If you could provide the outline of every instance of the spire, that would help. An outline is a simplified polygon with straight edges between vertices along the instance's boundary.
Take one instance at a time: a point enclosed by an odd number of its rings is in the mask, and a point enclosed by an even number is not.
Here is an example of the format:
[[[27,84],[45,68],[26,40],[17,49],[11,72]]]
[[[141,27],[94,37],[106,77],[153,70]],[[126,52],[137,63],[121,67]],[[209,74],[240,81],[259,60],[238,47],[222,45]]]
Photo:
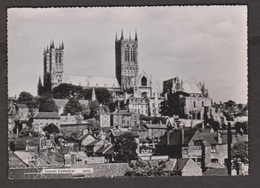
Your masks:
[[[95,101],[96,99],[95,89],[93,87],[92,94],[92,101]]]
[[[131,40],[131,33],[129,33],[129,40]]]
[[[39,75],[38,88],[39,86],[42,87],[41,77]]]
[[[64,45],[62,40],[61,49],[64,49]]]
[[[45,54],[46,52],[45,46],[44,49],[43,53]]]
[[[135,41],[138,41],[137,32],[135,29]]]
[[[54,41],[53,39],[50,45],[50,49],[55,48],[54,45]]]
[[[123,32],[123,28],[121,31],[121,39],[124,39]]]

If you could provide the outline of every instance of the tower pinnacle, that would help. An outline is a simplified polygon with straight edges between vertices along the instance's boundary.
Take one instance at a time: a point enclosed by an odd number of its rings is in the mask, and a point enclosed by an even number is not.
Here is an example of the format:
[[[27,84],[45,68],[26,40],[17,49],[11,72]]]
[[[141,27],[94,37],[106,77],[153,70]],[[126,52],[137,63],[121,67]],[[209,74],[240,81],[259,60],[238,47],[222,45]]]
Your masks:
[[[95,89],[93,87],[92,94],[92,101],[95,101],[96,99]]]
[[[121,31],[121,39],[124,39],[123,32],[123,28]]]
[[[137,35],[137,31],[135,29],[135,41],[139,40],[138,39]]]

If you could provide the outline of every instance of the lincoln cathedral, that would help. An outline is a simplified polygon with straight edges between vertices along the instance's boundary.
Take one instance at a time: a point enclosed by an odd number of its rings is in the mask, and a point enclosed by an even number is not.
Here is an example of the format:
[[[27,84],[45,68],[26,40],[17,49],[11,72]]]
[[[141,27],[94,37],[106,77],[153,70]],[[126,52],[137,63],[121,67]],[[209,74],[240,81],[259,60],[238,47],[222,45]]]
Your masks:
[[[206,89],[204,84],[198,83],[184,82],[177,77],[162,82],[154,80],[144,70],[140,71],[139,66],[138,36],[136,30],[133,39],[130,33],[129,37],[125,37],[122,29],[120,36],[115,35],[115,76],[76,75],[66,74],[64,71],[64,44],[55,45],[53,40],[43,53],[44,70],[43,77],[43,85],[39,77],[38,90],[38,95],[41,95],[41,91],[50,91],[61,83],[65,83],[83,87],[84,88],[97,88],[101,87],[109,90],[116,101],[121,101],[125,103],[130,111],[134,113],[138,113],[150,116],[160,116],[159,111],[160,103],[167,98],[165,94],[170,92],[173,93],[179,91],[185,92],[189,94],[189,97],[185,97],[181,100],[183,104],[182,108],[187,117],[196,118],[202,118],[202,114],[204,114],[205,107],[208,108],[211,106],[211,99],[208,98],[208,90]]]

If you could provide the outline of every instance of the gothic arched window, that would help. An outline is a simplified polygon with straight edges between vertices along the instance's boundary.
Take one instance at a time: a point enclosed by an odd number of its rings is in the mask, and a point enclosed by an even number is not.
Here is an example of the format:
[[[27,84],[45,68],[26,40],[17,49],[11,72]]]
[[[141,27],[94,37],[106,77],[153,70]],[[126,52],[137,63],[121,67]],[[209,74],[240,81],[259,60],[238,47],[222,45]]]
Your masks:
[[[147,79],[144,75],[141,80],[141,86],[147,86]]]
[[[134,51],[133,47],[131,50],[131,62],[135,62]]]
[[[61,65],[61,54],[59,52],[59,62]]]
[[[125,61],[129,62],[129,49],[125,49]]]
[[[57,65],[58,62],[58,53],[56,53],[55,56],[55,61]]]

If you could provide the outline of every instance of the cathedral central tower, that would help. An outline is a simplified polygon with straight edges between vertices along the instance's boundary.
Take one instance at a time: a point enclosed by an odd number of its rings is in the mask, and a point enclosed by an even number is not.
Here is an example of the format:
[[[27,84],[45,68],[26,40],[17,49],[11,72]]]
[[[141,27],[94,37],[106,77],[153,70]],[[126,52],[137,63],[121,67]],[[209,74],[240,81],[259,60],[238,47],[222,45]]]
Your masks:
[[[131,35],[129,35],[129,38],[124,38],[123,30],[122,29],[120,39],[117,39],[117,35],[116,33],[115,43],[115,47],[116,73],[116,77],[119,83],[119,84],[124,91],[130,88],[134,88],[133,87],[135,83],[135,80],[138,74],[139,69],[138,54],[138,43],[137,32],[135,32],[135,36],[134,39],[131,39]]]

